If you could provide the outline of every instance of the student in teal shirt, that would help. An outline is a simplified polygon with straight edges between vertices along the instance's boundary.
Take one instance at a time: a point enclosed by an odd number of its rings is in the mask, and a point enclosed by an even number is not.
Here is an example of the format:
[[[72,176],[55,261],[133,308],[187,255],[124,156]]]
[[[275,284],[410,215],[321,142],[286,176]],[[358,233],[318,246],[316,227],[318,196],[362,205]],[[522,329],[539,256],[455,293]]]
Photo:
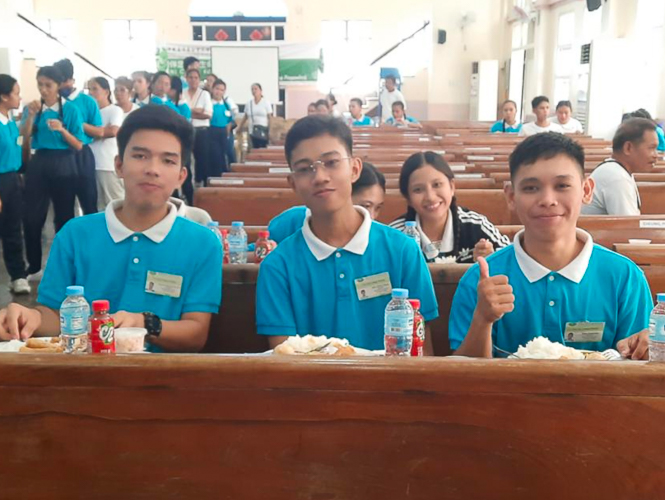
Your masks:
[[[547,132],[530,136],[516,147],[509,160],[511,183],[507,190],[508,203],[524,224],[524,229],[515,236],[514,243],[485,258],[480,257],[461,279],[454,297],[450,315],[449,334],[451,349],[458,355],[481,357],[502,356],[503,351],[512,353],[537,336],[580,349],[600,351],[615,347],[626,358],[645,359],[648,355],[648,334],[649,316],[653,307],[652,296],[643,271],[629,259],[594,243],[590,234],[576,227],[582,206],[591,202],[594,182],[584,176],[584,152],[579,144],[563,134]]]
[[[490,133],[517,133],[521,132],[522,124],[516,120],[517,106],[515,102],[511,100],[506,100],[502,105],[502,109],[503,119],[495,123],[491,128]]]
[[[658,148],[659,151],[665,151],[665,133],[659,124],[656,127],[656,132],[658,136],[659,143]]]
[[[116,327],[139,327],[148,330],[147,345],[149,351],[198,352],[206,343],[212,313],[218,312],[221,301],[222,249],[219,239],[204,226],[179,216],[169,197],[187,176],[183,161],[191,151],[193,140],[192,125],[164,106],[147,106],[133,112],[127,117],[118,133],[118,155],[115,168],[125,185],[125,198],[108,205],[105,212],[77,218],[69,222],[57,235],[53,243],[37,298],[38,306],[34,309],[12,303],[0,313],[0,340],[56,335],[59,331],[59,307],[65,297],[66,287],[75,283],[84,287],[86,299],[90,302],[99,299],[109,300]]]
[[[79,176],[75,153],[83,148],[84,135],[82,118],[77,107],[59,94],[59,88],[63,81],[63,76],[53,65],[40,68],[37,74],[37,82],[42,101],[32,102],[24,108],[21,127],[24,138],[24,147],[35,150],[26,170],[24,198],[25,209],[24,218],[24,234],[28,267],[28,281],[38,281],[41,277],[42,255],[42,230],[46,220],[50,202],[53,202],[55,230],[59,231],[67,221],[74,217],[74,211],[77,183]]]
[[[364,127],[373,126],[373,123],[370,117],[367,116],[362,113],[362,106],[363,104],[361,98],[352,98],[349,102],[349,110],[351,117],[350,121],[352,127]]]
[[[31,288],[26,278],[26,267],[23,255],[23,241],[21,221],[23,206],[23,188],[19,172],[22,165],[21,139],[18,128],[12,116],[13,111],[20,107],[20,88],[16,79],[7,74],[0,74],[0,199],[2,206],[0,213],[0,236],[3,246],[3,255],[7,271],[10,277],[9,290],[15,294],[30,294]]]
[[[176,106],[169,98],[169,93],[171,86],[171,78],[165,71],[160,71],[155,73],[152,79],[151,86],[150,104],[161,105],[166,106],[174,111],[179,112],[178,108]]]
[[[74,71],[73,65],[69,59],[62,59],[53,65],[62,73],[64,80],[60,87],[60,95],[76,106],[82,118],[84,132],[82,149],[76,153],[76,158],[78,173],[76,184],[76,195],[84,214],[97,213],[97,191],[95,158],[90,146],[94,139],[100,139],[104,137],[104,129],[98,104],[92,97],[75,88]]]
[[[313,334],[345,338],[354,346],[369,349],[381,349],[383,345],[384,314],[393,287],[409,289],[411,297],[420,299],[425,320],[430,321],[438,317],[438,309],[430,273],[419,249],[412,239],[398,231],[373,221],[366,209],[353,206],[352,185],[358,178],[362,169],[362,160],[353,156],[351,131],[346,124],[334,117],[313,115],[298,120],[288,132],[285,143],[285,154],[292,173],[288,181],[311,212],[301,229],[278,245],[261,264],[257,286],[256,315],[257,333],[269,336],[270,345],[274,347],[284,341],[287,336]],[[426,334],[425,351],[431,353],[431,339]],[[368,288],[364,284],[369,277],[379,286]]]
[[[224,96],[226,85],[224,81],[218,79],[212,84],[211,99],[212,99],[213,111],[208,132],[208,137],[210,152],[210,157],[208,167],[210,176],[217,177],[221,176],[223,172],[228,171],[228,140],[235,124],[233,110],[226,100]]]
[[[414,118],[406,115],[405,110],[404,103],[400,101],[397,101],[392,104],[392,116],[388,118],[385,122],[386,125],[401,128],[417,129],[419,130],[424,127]]]
[[[182,97],[183,88],[182,85],[182,80],[177,76],[171,76],[171,82],[170,89],[168,92],[170,102],[175,106],[175,110],[184,118],[189,122],[191,122],[191,110],[187,102]]]

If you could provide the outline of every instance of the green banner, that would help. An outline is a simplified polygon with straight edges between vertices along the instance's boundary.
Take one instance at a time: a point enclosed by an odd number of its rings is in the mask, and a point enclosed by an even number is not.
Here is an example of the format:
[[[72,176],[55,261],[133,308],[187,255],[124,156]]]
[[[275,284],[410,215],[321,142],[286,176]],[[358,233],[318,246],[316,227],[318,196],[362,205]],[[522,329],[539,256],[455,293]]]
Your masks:
[[[321,63],[319,59],[279,59],[279,78],[280,82],[317,82]]]

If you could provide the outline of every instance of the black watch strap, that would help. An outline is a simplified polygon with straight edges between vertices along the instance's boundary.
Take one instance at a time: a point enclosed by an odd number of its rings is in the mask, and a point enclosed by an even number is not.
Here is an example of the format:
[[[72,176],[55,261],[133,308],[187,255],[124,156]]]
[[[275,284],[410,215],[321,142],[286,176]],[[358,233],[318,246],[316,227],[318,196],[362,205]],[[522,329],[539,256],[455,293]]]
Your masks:
[[[148,312],[143,312],[144,320],[144,325],[147,331],[148,335],[157,336],[161,335],[162,329],[162,322],[160,318],[156,315],[152,313]]]

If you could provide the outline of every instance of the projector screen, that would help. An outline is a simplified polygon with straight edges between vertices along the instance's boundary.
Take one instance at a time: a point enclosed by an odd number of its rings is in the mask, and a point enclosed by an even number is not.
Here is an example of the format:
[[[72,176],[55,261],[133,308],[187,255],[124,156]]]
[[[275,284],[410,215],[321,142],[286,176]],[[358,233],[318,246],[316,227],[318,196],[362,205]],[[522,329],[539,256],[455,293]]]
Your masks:
[[[211,55],[213,73],[228,84],[226,95],[232,98],[239,105],[245,105],[251,98],[251,84],[256,83],[261,84],[264,96],[273,106],[279,102],[279,49],[275,47],[212,47]]]

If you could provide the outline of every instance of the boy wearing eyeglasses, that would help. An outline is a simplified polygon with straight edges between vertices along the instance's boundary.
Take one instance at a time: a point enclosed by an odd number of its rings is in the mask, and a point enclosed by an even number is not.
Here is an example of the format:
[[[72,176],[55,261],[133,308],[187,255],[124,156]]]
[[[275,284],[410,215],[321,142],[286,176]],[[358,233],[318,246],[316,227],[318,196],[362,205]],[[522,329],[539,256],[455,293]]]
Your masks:
[[[415,241],[396,230],[372,221],[368,211],[352,202],[352,186],[362,171],[362,160],[353,156],[351,131],[343,122],[332,117],[312,115],[301,119],[289,131],[285,144],[286,159],[292,171],[288,179],[293,190],[301,197],[309,211],[302,228],[282,242],[261,264],[257,287],[256,318],[258,334],[268,335],[271,347],[277,346],[289,336],[309,334],[345,338],[354,346],[371,350],[383,348],[384,314],[393,288],[408,288],[411,297],[421,300],[421,312],[427,322],[438,318],[438,309],[430,273]],[[430,335],[426,332],[425,353],[432,354]]]

